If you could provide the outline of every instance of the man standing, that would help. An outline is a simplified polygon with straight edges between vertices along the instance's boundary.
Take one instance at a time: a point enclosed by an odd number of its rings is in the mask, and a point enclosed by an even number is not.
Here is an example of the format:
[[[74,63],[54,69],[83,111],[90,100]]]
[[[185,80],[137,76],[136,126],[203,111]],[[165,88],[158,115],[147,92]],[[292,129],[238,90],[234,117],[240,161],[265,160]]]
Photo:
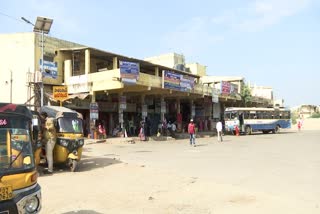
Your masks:
[[[219,120],[216,124],[216,128],[218,137],[218,141],[221,142],[223,141],[222,136],[222,122]]]
[[[193,123],[193,119],[190,119],[190,122],[188,126],[188,132],[190,136],[190,143],[191,147],[193,144],[194,148],[196,146],[195,143],[195,124]]]
[[[51,174],[53,173],[53,151],[56,141],[56,132],[54,124],[54,119],[49,117],[48,117],[45,122],[45,124],[44,139],[46,147],[46,153],[48,165],[48,171],[44,173]]]

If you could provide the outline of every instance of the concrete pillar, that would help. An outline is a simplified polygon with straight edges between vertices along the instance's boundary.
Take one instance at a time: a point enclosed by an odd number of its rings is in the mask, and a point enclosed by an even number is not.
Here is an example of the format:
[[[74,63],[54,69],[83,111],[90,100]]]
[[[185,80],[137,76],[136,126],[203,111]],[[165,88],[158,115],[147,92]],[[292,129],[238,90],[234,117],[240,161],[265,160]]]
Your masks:
[[[190,112],[191,118],[189,119],[195,119],[195,111],[194,102],[191,98],[190,103]]]
[[[159,67],[155,67],[155,76],[157,76],[158,78],[159,74]]]
[[[143,115],[143,111],[148,109],[144,109],[145,101],[145,95],[141,95],[141,106],[142,120],[145,121],[145,117],[147,116]]]
[[[113,69],[117,69],[118,67],[118,58],[117,57],[113,57]]]
[[[69,77],[73,76],[72,75],[72,60],[65,60],[64,63],[64,78],[65,82],[68,82]]]
[[[162,112],[161,110],[161,121],[164,121],[165,116],[165,112]],[[161,109],[162,107],[162,106],[165,101],[164,96],[161,96]]]
[[[85,51],[85,74],[89,74],[90,72],[90,51],[91,50],[87,49]]]
[[[179,121],[179,117],[180,118],[182,119],[181,110],[180,98],[178,97],[176,101],[177,105],[177,130],[180,131],[182,130],[182,120]]]
[[[119,118],[120,128],[124,128],[123,123],[124,125],[123,118],[123,109],[120,109],[120,98],[123,94],[121,91],[118,95],[118,114]],[[122,122],[121,120],[122,118]]]

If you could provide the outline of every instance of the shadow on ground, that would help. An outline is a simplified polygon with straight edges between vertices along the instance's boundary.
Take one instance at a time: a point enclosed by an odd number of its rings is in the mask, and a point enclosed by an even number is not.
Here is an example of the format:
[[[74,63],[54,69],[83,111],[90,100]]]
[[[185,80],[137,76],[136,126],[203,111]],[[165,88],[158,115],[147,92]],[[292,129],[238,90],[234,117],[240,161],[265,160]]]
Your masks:
[[[80,162],[79,162],[75,173],[79,173],[105,167],[110,165],[122,163],[119,159],[115,158],[101,157],[83,156],[83,157]],[[68,167],[64,164],[60,164],[58,165],[54,165],[54,173],[52,174],[65,173],[71,173],[70,168]],[[46,164],[38,166],[38,169],[40,176],[48,176],[44,173],[46,170]]]

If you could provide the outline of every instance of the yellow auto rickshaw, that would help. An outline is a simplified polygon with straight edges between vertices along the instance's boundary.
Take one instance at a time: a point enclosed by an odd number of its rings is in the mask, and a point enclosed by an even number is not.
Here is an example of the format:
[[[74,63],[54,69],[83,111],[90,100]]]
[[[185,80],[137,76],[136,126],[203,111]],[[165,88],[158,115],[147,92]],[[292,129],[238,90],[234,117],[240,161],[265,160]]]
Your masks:
[[[0,213],[22,213],[31,214],[38,213],[41,208],[41,188],[37,182],[38,174],[36,167],[34,156],[34,151],[32,139],[33,132],[32,127],[32,115],[27,106],[4,103],[0,103]]]
[[[59,164],[66,163],[73,173],[76,170],[78,163],[81,159],[82,151],[84,143],[83,126],[83,119],[81,114],[73,110],[69,109],[65,107],[57,106],[42,106],[40,112],[41,113],[46,113],[48,117],[51,117],[55,119],[55,124],[57,136],[57,140],[53,152],[53,158],[54,164]]]

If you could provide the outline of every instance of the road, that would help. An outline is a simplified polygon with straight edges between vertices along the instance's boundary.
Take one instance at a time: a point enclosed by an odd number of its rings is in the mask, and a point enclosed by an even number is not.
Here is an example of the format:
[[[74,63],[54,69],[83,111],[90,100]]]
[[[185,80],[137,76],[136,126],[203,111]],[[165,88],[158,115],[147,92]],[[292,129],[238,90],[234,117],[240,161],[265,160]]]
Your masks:
[[[186,139],[168,142],[152,142],[131,144],[121,143],[107,144],[109,143],[85,144],[83,156],[78,172],[72,173],[65,169],[57,169],[52,176],[40,175],[39,182],[42,187],[43,203],[42,213],[61,214],[140,213],[198,213],[289,213],[320,213],[320,140],[320,130],[297,132],[293,131],[277,134],[259,134],[248,136],[224,136],[224,143],[218,143],[216,137],[197,139],[197,147],[190,147]]]

